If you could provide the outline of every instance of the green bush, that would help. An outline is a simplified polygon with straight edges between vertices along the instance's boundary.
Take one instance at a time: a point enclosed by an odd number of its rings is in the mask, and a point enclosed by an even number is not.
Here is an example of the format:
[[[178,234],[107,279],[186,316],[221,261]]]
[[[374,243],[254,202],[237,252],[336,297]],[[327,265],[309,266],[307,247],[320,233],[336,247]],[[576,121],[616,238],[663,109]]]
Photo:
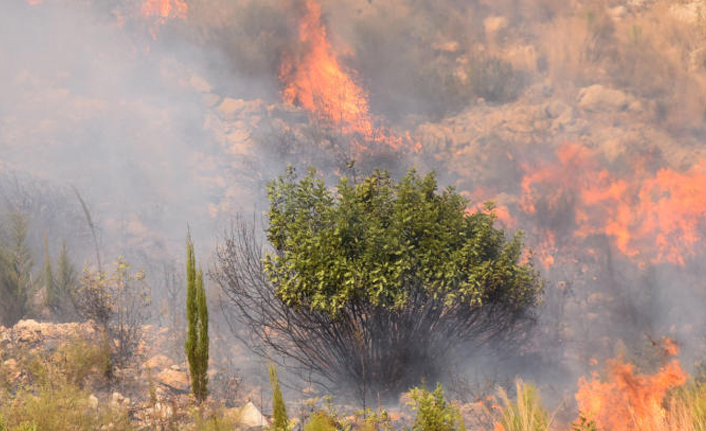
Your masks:
[[[334,418],[332,418],[325,410],[320,410],[313,414],[309,419],[309,420],[304,427],[304,431],[337,431],[337,424]]]
[[[409,393],[409,397],[413,400],[409,403],[417,413],[413,427],[413,431],[465,431],[465,425],[458,409],[446,401],[441,384],[437,383],[436,389],[432,392],[423,387],[421,388],[415,387]]]

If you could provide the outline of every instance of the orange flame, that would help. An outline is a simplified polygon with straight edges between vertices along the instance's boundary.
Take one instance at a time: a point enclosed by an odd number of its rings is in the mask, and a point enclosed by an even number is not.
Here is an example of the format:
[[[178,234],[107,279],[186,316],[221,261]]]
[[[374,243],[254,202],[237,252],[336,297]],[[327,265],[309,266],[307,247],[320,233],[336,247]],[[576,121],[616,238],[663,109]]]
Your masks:
[[[299,41],[303,47],[300,52],[283,55],[280,71],[280,79],[283,84],[282,97],[285,102],[303,107],[319,120],[337,128],[341,134],[359,137],[368,142],[384,143],[396,150],[401,146],[403,139],[375,125],[375,120],[369,111],[369,98],[367,92],[356,84],[350,72],[346,71],[339,61],[328,38],[326,29],[322,21],[321,8],[314,0],[304,0],[302,16],[299,17],[298,28]]]
[[[157,38],[157,33],[159,26],[164,24],[168,19],[175,18],[184,20],[187,18],[188,8],[187,4],[182,0],[145,0],[141,8],[141,13],[143,17],[150,19],[156,19],[156,24],[149,26],[149,31],[154,40]]]
[[[175,18],[186,19],[188,10],[187,4],[182,0],[146,0],[141,7],[141,12],[144,17],[157,17],[164,21],[169,18]]]
[[[580,378],[576,399],[580,410],[584,416],[595,421],[598,429],[616,431],[655,430],[667,429],[667,413],[664,407],[664,399],[668,390],[683,385],[686,381],[687,375],[675,358],[654,375],[635,374],[635,366],[616,359],[608,362],[608,382],[602,382],[595,374],[590,381]],[[667,350],[676,353],[675,344],[665,340]]]
[[[602,166],[600,159],[590,150],[580,145],[566,143],[557,151],[559,164],[543,167],[526,175],[522,183],[523,195],[520,201],[520,208],[527,214],[536,214],[541,203],[541,213],[560,213],[564,211],[572,217],[574,238],[585,238],[592,235],[603,234],[610,238],[618,250],[629,257],[654,263],[667,262],[684,266],[685,259],[696,254],[695,249],[704,238],[704,229],[706,225],[706,161],[701,161],[685,172],[678,172],[665,168],[652,174],[638,165],[621,175],[614,175]]]

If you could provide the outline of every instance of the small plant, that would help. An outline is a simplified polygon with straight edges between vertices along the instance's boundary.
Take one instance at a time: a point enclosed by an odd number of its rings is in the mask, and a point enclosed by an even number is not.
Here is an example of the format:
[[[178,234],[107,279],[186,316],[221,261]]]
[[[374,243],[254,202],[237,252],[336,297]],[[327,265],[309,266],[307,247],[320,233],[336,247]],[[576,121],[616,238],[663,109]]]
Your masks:
[[[491,58],[483,61],[478,61],[471,65],[469,75],[470,86],[473,92],[477,97],[481,97],[489,102],[505,103],[514,100],[519,96],[523,86],[522,76],[514,70],[511,64],[499,58]]]
[[[193,416],[194,424],[193,428],[187,428],[196,431],[230,431],[237,428],[239,418],[224,413],[223,411],[219,410],[214,411],[204,417],[204,415],[200,408],[193,412]]]
[[[273,364],[269,364],[269,372],[270,382],[273,393],[273,423],[272,427],[274,431],[288,431],[289,427],[289,421],[285,404],[278,380],[276,366]]]
[[[95,321],[111,354],[109,359],[106,363],[106,376],[111,376],[113,365],[121,366],[132,360],[142,338],[142,327],[148,316],[147,312],[150,302],[149,288],[145,282],[145,275],[144,271],[133,272],[130,266],[124,258],[119,257],[114,264],[114,272],[109,275],[99,270],[95,271],[90,268],[84,268],[83,275],[77,295],[77,310],[82,318]]]
[[[304,431],[337,431],[336,421],[329,415],[324,410],[320,410],[312,415],[309,420],[304,427]]]
[[[77,386],[82,389],[86,381],[91,374],[102,372],[106,360],[109,360],[110,352],[103,344],[96,345],[80,338],[77,338],[62,346],[57,352],[57,355],[62,364],[62,374],[67,382]]]
[[[571,431],[598,431],[597,425],[596,425],[595,421],[587,419],[582,413],[577,420],[578,421],[573,422],[571,426],[572,426]]]
[[[157,399],[156,386],[152,375],[152,371],[149,367],[147,371],[148,373],[148,384],[149,402],[152,407],[154,407],[157,403]]]
[[[393,431],[393,429],[389,415],[386,410],[382,409],[376,411],[368,410],[359,412],[356,416],[363,416],[362,423],[354,429],[357,431]]]
[[[511,400],[505,391],[501,387],[499,395],[504,404],[501,415],[500,423],[505,431],[548,431],[550,422],[549,416],[545,409],[542,407],[540,398],[536,389],[532,384],[525,384],[520,378],[516,382],[516,401]]]
[[[441,384],[437,383],[436,389],[432,392],[428,391],[425,387],[420,388],[416,387],[409,392],[409,396],[412,400],[409,404],[417,413],[413,427],[413,431],[465,431],[465,426],[458,409],[446,401]]]

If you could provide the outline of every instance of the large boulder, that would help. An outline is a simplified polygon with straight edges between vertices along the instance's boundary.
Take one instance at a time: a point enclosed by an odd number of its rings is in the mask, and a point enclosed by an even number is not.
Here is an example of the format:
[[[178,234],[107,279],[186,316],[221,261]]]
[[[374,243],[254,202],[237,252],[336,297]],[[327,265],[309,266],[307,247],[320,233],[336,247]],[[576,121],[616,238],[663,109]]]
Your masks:
[[[597,84],[580,90],[577,100],[579,107],[587,111],[601,111],[605,112],[616,111],[620,111],[626,109],[631,102],[631,98],[625,93],[619,90],[607,88],[601,85]]]
[[[249,402],[239,409],[239,428],[245,431],[252,431],[269,427],[269,421],[252,402]]]
[[[142,367],[143,369],[158,370],[163,370],[169,368],[173,365],[173,361],[169,358],[161,354],[159,354],[152,357],[144,363]]]
[[[190,385],[187,373],[186,372],[169,368],[161,372],[155,377],[155,381],[160,384],[165,386],[175,392],[184,393],[188,393]]]

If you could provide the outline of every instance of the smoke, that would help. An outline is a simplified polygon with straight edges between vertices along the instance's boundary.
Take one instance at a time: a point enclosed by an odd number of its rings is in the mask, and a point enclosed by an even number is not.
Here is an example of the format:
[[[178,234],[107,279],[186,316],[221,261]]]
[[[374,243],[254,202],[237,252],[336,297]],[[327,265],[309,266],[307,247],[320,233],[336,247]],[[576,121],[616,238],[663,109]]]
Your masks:
[[[703,354],[703,256],[704,224],[702,171],[706,77],[703,46],[691,9],[666,2],[619,2],[539,0],[476,1],[374,0],[321,1],[321,26],[326,32],[334,62],[366,98],[370,123],[420,151],[355,147],[362,139],[309,107],[282,103],[282,59],[305,59],[309,45],[299,40],[303,1],[190,0],[186,15],[143,16],[141,1],[41,0],[0,1],[0,167],[5,197],[17,177],[44,213],[33,222],[55,244],[67,238],[81,258],[91,258],[91,244],[70,186],[78,188],[101,229],[101,245],[109,258],[124,253],[148,267],[181,258],[187,223],[191,228],[199,256],[208,257],[219,233],[235,213],[260,215],[265,207],[263,186],[291,163],[300,168],[316,166],[330,179],[343,172],[351,156],[363,172],[380,166],[399,173],[412,166],[437,171],[443,184],[454,185],[475,205],[494,200],[500,223],[511,231],[523,229],[539,270],[548,281],[538,329],[528,348],[506,361],[505,375],[519,374],[566,386],[590,370],[591,358],[612,357],[619,339],[636,353],[650,348],[651,342],[669,334],[682,343],[687,366]],[[467,372],[471,363],[490,371],[492,359],[476,356],[458,366]],[[574,142],[581,159],[563,159],[564,142]]]

